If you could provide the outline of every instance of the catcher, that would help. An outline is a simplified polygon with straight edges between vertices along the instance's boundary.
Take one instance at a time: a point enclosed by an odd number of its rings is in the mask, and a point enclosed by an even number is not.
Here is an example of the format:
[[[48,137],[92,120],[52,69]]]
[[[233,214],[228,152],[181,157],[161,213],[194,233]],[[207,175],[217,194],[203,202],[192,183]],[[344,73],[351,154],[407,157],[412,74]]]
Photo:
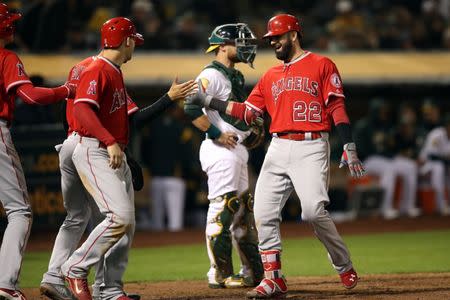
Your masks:
[[[256,286],[261,281],[264,273],[260,256],[258,252],[258,242],[253,213],[253,199],[248,190],[248,171],[247,167],[248,153],[246,146],[251,147],[256,147],[262,142],[264,134],[262,121],[249,127],[244,122],[213,110],[205,109],[193,104],[185,104],[185,112],[192,119],[192,123],[200,130],[206,133],[206,139],[202,142],[200,150],[200,160],[202,168],[208,177],[208,198],[210,202],[207,215],[206,236],[206,242],[207,250],[210,261],[210,268],[207,274],[209,288],[240,287]],[[197,78],[200,87],[215,98],[225,101],[231,99],[242,103],[247,97],[244,87],[244,78],[241,72],[234,68],[235,64],[242,62],[252,66],[256,53],[256,38],[248,26],[242,23],[227,24],[216,27],[209,38],[210,46],[206,52],[214,52],[216,59],[206,66]],[[236,249],[241,261],[241,268],[238,274],[234,274],[232,262],[232,244]]]

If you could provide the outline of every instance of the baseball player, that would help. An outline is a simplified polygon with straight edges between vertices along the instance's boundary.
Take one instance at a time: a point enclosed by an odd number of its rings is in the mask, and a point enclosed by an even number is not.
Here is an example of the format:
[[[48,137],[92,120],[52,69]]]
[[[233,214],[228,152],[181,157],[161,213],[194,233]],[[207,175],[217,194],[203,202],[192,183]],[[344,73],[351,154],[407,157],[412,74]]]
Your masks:
[[[431,184],[436,194],[436,208],[438,213],[444,216],[450,215],[450,205],[446,191],[446,185],[448,188],[450,178],[449,174],[450,158],[450,114],[446,114],[444,118],[444,125],[436,127],[430,131],[426,137],[425,142],[420,152],[419,157],[421,163],[420,171],[421,175],[429,174],[430,178]]]
[[[94,229],[81,247],[74,251],[61,267],[61,271],[69,285],[71,292],[79,299],[92,299],[87,283],[87,277],[89,270],[93,265],[98,263],[109,250],[118,244],[119,240],[123,238],[127,245],[116,258],[115,272],[119,273],[118,277],[112,276],[113,283],[108,293],[108,299],[130,299],[123,292],[121,279],[126,267],[128,252],[134,232],[134,197],[132,185],[131,173],[124,157],[123,151],[128,141],[128,120],[127,97],[120,66],[131,59],[135,46],[143,43],[142,35],[138,34],[133,23],[129,19],[118,17],[109,20],[103,25],[101,30],[103,53],[84,70],[81,76],[73,106],[74,128],[78,135],[78,143],[74,149],[72,158],[83,185],[94,199],[105,219]]]
[[[207,250],[210,261],[210,268],[207,274],[209,288],[256,286],[262,280],[263,274],[262,264],[257,245],[257,235],[254,223],[253,208],[253,199],[248,190],[248,171],[247,166],[248,152],[243,143],[249,136],[251,132],[250,126],[237,119],[207,108],[202,111],[200,106],[193,104],[185,104],[185,111],[191,118],[196,127],[206,133],[206,138],[202,143],[200,149],[200,160],[203,171],[208,175],[208,193],[209,205],[207,214],[206,237]],[[206,52],[215,52],[215,60],[203,69],[199,76],[197,77],[206,93],[223,101],[234,99],[241,102],[245,100],[247,95],[244,89],[244,78],[241,72],[234,68],[235,64],[241,62],[247,63],[251,66],[256,54],[256,38],[248,26],[242,22],[235,24],[227,24],[216,27],[209,38],[210,46]],[[232,249],[232,240],[241,260],[242,268],[238,274],[234,275],[231,255]]]
[[[34,105],[41,104],[51,104],[73,95],[75,91],[65,85],[55,88],[42,88],[34,87],[28,77],[21,61],[15,53],[3,47],[14,40],[15,21],[21,18],[20,14],[9,12],[6,4],[0,2],[0,59],[2,63],[0,67],[0,152],[0,199],[8,218],[8,224],[3,235],[3,240],[0,252],[0,299],[26,299],[25,295],[18,290],[18,281],[23,255],[29,235],[32,222],[32,214],[27,191],[25,179],[19,158],[12,141],[9,129],[13,120],[14,104],[16,96],[21,97],[25,103]]]
[[[356,286],[358,278],[351,261],[349,252],[324,206],[330,201],[327,193],[329,174],[329,159],[330,151],[328,139],[332,119],[345,146],[340,165],[348,165],[352,176],[363,176],[364,170],[357,156],[356,147],[352,141],[349,121],[345,108],[342,82],[336,66],[330,59],[302,49],[301,44],[302,35],[298,19],[290,14],[278,14],[268,21],[268,31],[264,36],[270,43],[275,52],[276,57],[285,63],[268,70],[259,81],[245,102],[241,103],[217,99],[199,89],[199,95],[189,100],[245,121],[248,125],[259,116],[266,112],[272,117],[270,128],[273,137],[265,158],[256,186],[254,211],[259,240],[259,247],[264,267],[265,277],[258,286],[246,295],[250,298],[261,298],[284,297],[287,292],[287,285],[281,270],[281,246],[280,233],[281,211],[293,190],[297,191],[302,209],[302,219],[311,223],[315,233],[326,248],[333,266],[340,275],[343,284],[348,290]]]
[[[42,294],[54,300],[65,299],[72,299],[71,293],[64,284],[64,279],[60,271],[61,266],[76,248],[85,230],[92,212],[96,217],[93,223],[98,224],[101,220],[98,209],[93,200],[84,188],[72,160],[72,155],[79,138],[78,132],[73,131],[75,120],[73,114],[74,98],[66,100],[66,115],[68,138],[60,145],[56,146],[59,153],[61,176],[61,185],[64,203],[67,213],[66,219],[62,225],[56,238],[48,270],[44,275],[40,288]],[[127,96],[127,108],[129,116],[137,112],[143,115],[155,116],[167,106],[160,103],[171,103],[176,100],[183,99],[187,94],[183,87],[193,85],[193,81],[180,84],[173,83],[168,93],[154,104],[139,111],[135,103]],[[69,74],[68,83],[74,86],[78,85],[83,70],[99,57],[93,56],[85,59],[73,67]],[[100,291],[106,284],[103,280],[103,266],[97,266],[96,281],[93,287],[93,298],[100,298]],[[106,259],[106,262],[110,261],[115,265],[117,262]],[[111,270],[112,266],[107,266],[106,269]],[[159,109],[154,109],[155,106],[159,106]],[[127,155],[128,161],[131,157]],[[135,186],[135,190],[140,188]]]

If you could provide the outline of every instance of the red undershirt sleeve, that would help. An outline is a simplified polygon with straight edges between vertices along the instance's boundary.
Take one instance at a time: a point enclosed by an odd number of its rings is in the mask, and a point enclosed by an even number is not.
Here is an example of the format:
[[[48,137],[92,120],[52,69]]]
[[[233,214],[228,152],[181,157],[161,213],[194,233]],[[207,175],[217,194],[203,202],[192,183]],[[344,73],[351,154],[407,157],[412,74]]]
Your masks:
[[[108,131],[101,123],[91,104],[84,102],[77,102],[74,106],[73,114],[76,119],[91,136],[96,138],[107,146],[113,145],[116,141],[112,135]]]
[[[29,104],[38,104],[45,105],[55,103],[59,101],[68,97],[70,92],[68,88],[64,85],[59,87],[53,88],[49,88],[35,87],[31,84],[27,83],[28,84],[23,84],[17,87],[16,91],[16,95],[20,97],[25,102]]]
[[[349,118],[346,112],[344,98],[340,97],[332,96],[329,99],[327,108],[328,110],[329,115],[332,116],[335,125],[337,125],[341,123],[345,123],[349,124],[350,123]]]

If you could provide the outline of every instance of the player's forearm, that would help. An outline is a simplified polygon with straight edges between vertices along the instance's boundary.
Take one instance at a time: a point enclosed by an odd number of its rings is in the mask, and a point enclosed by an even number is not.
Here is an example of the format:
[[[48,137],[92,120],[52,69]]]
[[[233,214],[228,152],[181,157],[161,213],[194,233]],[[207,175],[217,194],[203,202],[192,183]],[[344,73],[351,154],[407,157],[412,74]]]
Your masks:
[[[17,88],[16,93],[20,98],[24,101],[29,104],[36,104],[45,105],[54,103],[58,102],[63,99],[68,98],[70,91],[65,85],[59,87],[53,88],[49,88],[35,87],[31,84],[23,84]]]
[[[138,114],[137,115],[139,121],[143,120],[148,121],[152,120],[169,107],[174,103],[167,93],[166,93],[154,103],[139,110]]]
[[[76,119],[81,125],[89,134],[91,136],[96,138],[107,146],[117,143],[114,138],[101,123],[98,117],[92,108],[90,104],[81,102],[77,102],[74,106],[73,114]]]
[[[331,115],[341,140],[344,145],[353,142],[352,133],[350,122],[348,116],[346,112],[344,100],[342,97],[335,97],[332,99],[330,99],[329,104],[327,108],[330,115]]]
[[[211,123],[206,115],[203,115],[199,117],[192,121],[192,124],[197,128],[208,135],[209,138],[214,139],[219,138],[222,132],[216,126]]]
[[[249,108],[245,103],[241,103],[232,101],[223,101],[213,98],[212,98],[209,104],[209,107],[223,113],[225,113],[233,117],[244,121],[248,124],[251,124],[260,114]]]

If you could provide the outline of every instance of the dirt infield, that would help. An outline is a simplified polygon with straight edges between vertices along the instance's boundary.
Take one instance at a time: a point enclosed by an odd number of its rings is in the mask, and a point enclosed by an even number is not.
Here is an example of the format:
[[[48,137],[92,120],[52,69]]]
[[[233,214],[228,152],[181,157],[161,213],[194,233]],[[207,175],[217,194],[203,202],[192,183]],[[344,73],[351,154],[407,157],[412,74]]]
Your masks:
[[[413,274],[370,275],[360,274],[361,279],[357,287],[352,290],[346,290],[342,287],[338,276],[304,277],[288,277],[289,292],[287,298],[292,299],[444,299],[450,299],[450,273],[419,273]],[[208,289],[205,281],[174,281],[172,282],[142,283],[128,283],[125,287],[127,291],[140,294],[143,300],[153,299],[244,299],[246,290],[242,289],[226,289],[214,290]],[[443,217],[429,216],[413,219],[401,219],[390,221],[374,219],[359,220],[352,222],[337,224],[338,229],[342,235],[393,232],[405,232],[446,229],[450,229],[450,217]],[[137,232],[134,240],[133,247],[153,247],[178,244],[204,243],[203,229],[192,229],[177,233],[161,232]],[[282,224],[282,232],[283,238],[299,238],[313,236],[311,228],[305,224],[291,223]],[[31,237],[27,250],[51,250],[53,240],[56,233],[34,233]],[[29,299],[42,299],[37,288],[24,290]]]
[[[287,298],[292,299],[430,299],[434,300],[441,299],[450,299],[450,273],[422,273],[417,274],[375,275],[363,275],[357,287],[352,290],[346,290],[341,286],[337,276],[288,278],[289,290]],[[208,289],[204,281],[178,281],[174,282],[144,283],[134,283],[126,284],[126,291],[140,294],[143,300],[150,299],[244,299],[247,289]],[[45,299],[39,296],[38,289],[24,289],[29,299]]]

